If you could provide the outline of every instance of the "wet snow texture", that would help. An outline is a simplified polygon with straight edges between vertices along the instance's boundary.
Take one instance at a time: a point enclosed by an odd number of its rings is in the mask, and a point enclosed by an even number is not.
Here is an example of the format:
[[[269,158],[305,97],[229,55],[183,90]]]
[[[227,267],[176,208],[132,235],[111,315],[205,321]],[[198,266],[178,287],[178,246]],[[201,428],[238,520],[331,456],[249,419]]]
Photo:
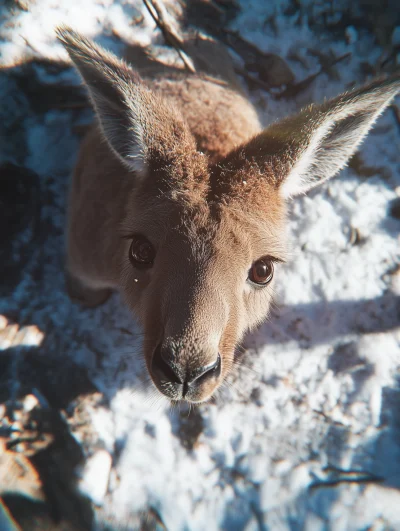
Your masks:
[[[35,324],[46,334],[45,346],[37,349],[37,356],[48,356],[62,365],[68,357],[88,368],[91,378],[105,395],[102,405],[88,406],[94,432],[84,448],[91,460],[81,487],[101,506],[98,517],[135,529],[143,511],[154,510],[169,530],[260,529],[324,530],[400,529],[400,378],[399,279],[395,272],[399,263],[398,220],[389,215],[400,187],[399,131],[391,109],[386,112],[361,148],[357,163],[317,191],[292,201],[290,228],[294,260],[279,268],[276,304],[271,320],[247,340],[248,351],[229,388],[212,404],[202,406],[189,415],[185,408],[172,410],[166,401],[156,398],[141,360],[139,331],[116,294],[103,308],[89,312],[73,305],[66,296],[63,280],[63,232],[67,183],[80,141],[72,128],[91,119],[87,111],[76,109],[37,110],[25,86],[20,86],[13,65],[29,55],[67,59],[64,52],[54,39],[53,27],[63,21],[119,53],[124,49],[114,30],[127,42],[163,42],[139,1],[83,0],[29,2],[28,12],[2,7],[0,62],[10,68],[0,78],[0,161],[23,164],[38,175],[28,179],[32,195],[27,229],[19,236],[21,244],[10,248],[13,261],[24,266],[1,291],[0,312],[21,324]],[[327,31],[322,26],[330,9],[302,2],[303,17],[286,2],[242,1],[243,10],[231,26],[262,49],[282,55],[300,80],[318,69],[318,60],[308,50],[353,54],[329,75],[321,75],[294,100],[276,100],[257,90],[251,94],[266,123],[292,112],[311,101],[320,101],[366,79],[361,63],[375,64],[383,51],[368,30]],[[73,71],[60,74],[35,66],[36,75],[51,82],[79,83]],[[35,203],[40,202],[40,230],[34,235]],[[104,449],[113,457],[106,496],[103,475],[111,467]],[[146,15],[140,26],[130,22],[142,12]],[[341,19],[340,11],[329,15]]]

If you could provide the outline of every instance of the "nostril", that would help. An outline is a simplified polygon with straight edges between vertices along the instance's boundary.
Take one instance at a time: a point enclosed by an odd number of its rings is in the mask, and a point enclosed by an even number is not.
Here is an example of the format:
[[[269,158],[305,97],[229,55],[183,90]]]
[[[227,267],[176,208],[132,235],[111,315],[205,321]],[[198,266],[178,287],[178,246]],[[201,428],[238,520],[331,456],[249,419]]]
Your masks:
[[[179,384],[183,384],[183,381],[177,372],[177,369],[172,362],[168,362],[163,356],[163,352],[160,344],[156,349],[153,356],[152,364],[152,368],[153,372],[158,374],[162,379]]]
[[[196,371],[192,371],[187,379],[187,383],[191,385],[192,384],[198,384],[202,381],[211,377],[218,378],[221,372],[221,357],[219,353],[218,353],[216,361],[213,363],[195,370]]]

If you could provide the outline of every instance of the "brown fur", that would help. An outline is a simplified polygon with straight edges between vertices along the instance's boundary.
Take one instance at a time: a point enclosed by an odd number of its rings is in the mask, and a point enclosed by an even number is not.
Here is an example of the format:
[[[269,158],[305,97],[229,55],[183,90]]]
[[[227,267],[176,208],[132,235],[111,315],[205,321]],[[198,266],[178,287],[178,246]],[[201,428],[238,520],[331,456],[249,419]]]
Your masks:
[[[99,120],[83,142],[72,182],[69,205],[67,264],[70,293],[88,304],[102,303],[110,289],[118,289],[144,328],[144,354],[149,372],[158,389],[171,398],[198,402],[209,398],[231,370],[235,349],[243,334],[265,318],[269,308],[274,280],[262,289],[246,280],[252,264],[262,257],[276,264],[285,260],[285,234],[286,200],[291,194],[302,192],[332,176],[345,164],[373,123],[400,88],[398,79],[376,82],[367,87],[312,108],[262,131],[255,110],[243,95],[220,80],[176,72],[169,77],[143,81],[124,63],[69,29],[60,29],[59,35],[88,87]],[[214,363],[219,352],[221,357],[221,373],[198,381],[195,385],[178,384],[173,378],[160,378],[154,368],[156,353],[161,347],[162,357],[182,382],[188,374],[197,374],[201,368]],[[132,237],[137,234],[145,235],[157,252],[152,268],[138,269],[128,259]]]

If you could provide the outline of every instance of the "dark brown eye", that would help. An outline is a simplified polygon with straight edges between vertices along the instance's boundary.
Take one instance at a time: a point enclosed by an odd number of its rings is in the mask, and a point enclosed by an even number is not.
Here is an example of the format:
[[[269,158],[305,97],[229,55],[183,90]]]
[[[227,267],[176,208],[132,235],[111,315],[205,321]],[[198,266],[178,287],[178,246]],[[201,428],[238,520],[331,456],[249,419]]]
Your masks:
[[[263,258],[253,263],[248,276],[249,280],[255,284],[260,285],[266,285],[273,279],[274,269],[273,262],[267,258]]]
[[[151,243],[143,236],[137,234],[132,241],[129,252],[129,257],[132,264],[136,267],[140,267],[144,268],[151,267],[153,264],[155,256],[155,252],[153,247]]]

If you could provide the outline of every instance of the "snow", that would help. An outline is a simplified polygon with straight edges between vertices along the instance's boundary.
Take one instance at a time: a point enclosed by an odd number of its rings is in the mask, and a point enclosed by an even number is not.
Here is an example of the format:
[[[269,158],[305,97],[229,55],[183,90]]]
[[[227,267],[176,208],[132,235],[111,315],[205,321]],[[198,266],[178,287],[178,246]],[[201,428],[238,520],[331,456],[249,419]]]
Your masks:
[[[112,457],[106,450],[99,450],[88,458],[82,471],[82,479],[79,486],[80,490],[88,496],[96,506],[101,506],[105,497],[107,490],[112,462]]]
[[[0,161],[22,162],[40,176],[43,197],[42,216],[49,221],[49,230],[41,250],[42,277],[38,281],[29,266],[10,298],[0,300],[0,314],[18,313],[26,324],[34,323],[47,337],[47,351],[61,360],[66,355],[89,369],[93,381],[107,399],[99,406],[87,406],[97,441],[85,447],[89,462],[83,471],[82,488],[102,508],[96,509],[100,530],[102,520],[131,529],[139,528],[142,511],[155,510],[169,530],[214,530],[295,529],[317,530],[400,529],[400,480],[400,365],[399,274],[393,274],[400,261],[399,221],[389,217],[389,207],[400,185],[399,129],[390,110],[381,118],[359,151],[363,166],[373,170],[369,178],[350,167],[319,189],[292,201],[289,231],[292,247],[292,261],[278,270],[276,303],[271,320],[246,339],[248,349],[229,386],[221,391],[215,402],[196,409],[204,425],[192,449],[185,447],[179,434],[179,425],[192,415],[184,406],[175,410],[153,390],[140,353],[140,332],[117,295],[99,310],[85,310],[70,304],[63,285],[63,228],[65,221],[65,192],[80,140],[71,128],[90,119],[87,112],[51,110],[42,115],[31,113],[28,99],[17,91],[11,76],[0,79],[0,100],[9,102],[7,108],[0,109]],[[364,62],[375,64],[383,52],[370,32],[349,26],[340,39],[323,28],[324,16],[340,21],[347,2],[339,2],[335,13],[330,12],[330,3],[301,2],[301,9],[293,15],[285,14],[292,2],[241,0],[243,10],[231,27],[265,51],[274,52],[286,59],[299,80],[318,70],[318,59],[308,50],[333,51],[338,56],[351,51],[351,58],[335,67],[335,74],[318,76],[295,100],[275,99],[260,91],[252,92],[265,124],[297,110],[306,103],[323,100],[365,80],[359,65]],[[28,12],[1,7],[0,65],[10,67],[28,57],[67,58],[52,31],[57,24],[66,24],[122,54],[122,42],[112,36],[114,32],[127,42],[162,43],[153,23],[138,0],[44,0],[30,3]],[[76,73],[50,75],[48,81],[79,82]],[[13,136],[6,134],[14,121],[23,140],[17,147]],[[349,482],[349,470],[368,476],[367,482]],[[145,16],[141,25],[130,24],[141,12]],[[354,243],[354,228],[359,233],[359,243]],[[323,485],[333,477],[338,483]],[[98,363],[96,351],[103,355]]]

